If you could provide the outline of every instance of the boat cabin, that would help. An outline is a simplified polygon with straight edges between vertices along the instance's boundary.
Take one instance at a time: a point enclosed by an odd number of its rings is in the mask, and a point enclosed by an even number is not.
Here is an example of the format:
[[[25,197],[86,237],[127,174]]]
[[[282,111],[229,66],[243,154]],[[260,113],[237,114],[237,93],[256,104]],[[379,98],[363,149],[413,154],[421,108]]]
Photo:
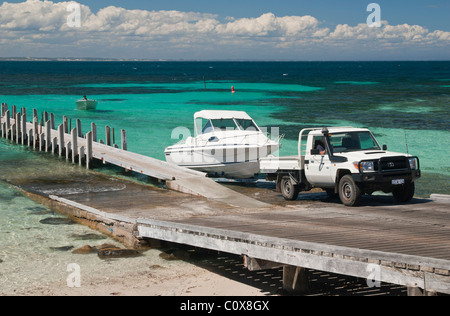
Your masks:
[[[211,111],[202,111],[195,113],[194,118],[194,123],[196,135],[198,135],[216,132],[225,131],[253,131],[262,132],[250,116],[246,113],[242,111]]]

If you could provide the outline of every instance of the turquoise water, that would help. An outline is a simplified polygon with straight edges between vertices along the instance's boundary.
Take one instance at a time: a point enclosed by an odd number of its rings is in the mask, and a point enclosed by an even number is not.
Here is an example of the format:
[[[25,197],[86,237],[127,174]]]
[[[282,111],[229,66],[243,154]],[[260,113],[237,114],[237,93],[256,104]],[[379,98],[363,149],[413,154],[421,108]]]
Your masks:
[[[380,143],[387,144],[389,150],[419,155],[424,176],[418,183],[418,194],[423,197],[433,193],[450,193],[448,182],[450,171],[448,143],[450,139],[450,117],[448,109],[450,94],[447,83],[450,76],[450,62],[358,62],[352,63],[236,62],[19,62],[1,62],[0,89],[1,102],[27,107],[29,112],[33,109],[55,113],[58,125],[65,114],[72,119],[73,127],[77,118],[82,120],[85,134],[93,121],[98,125],[98,138],[105,139],[104,125],[114,128],[116,143],[120,143],[120,129],[127,129],[129,150],[164,160],[164,148],[178,141],[181,135],[171,135],[176,127],[186,127],[193,133],[193,113],[206,109],[242,110],[248,112],[259,125],[275,133],[277,128],[285,137],[280,155],[296,155],[298,133],[303,127],[322,126],[343,126],[368,127],[374,132]],[[75,101],[85,94],[99,101],[98,110],[94,112],[76,111]],[[232,86],[237,93],[231,93]]]
[[[29,114],[33,108],[54,113],[58,124],[62,123],[62,115],[68,115],[74,125],[77,118],[81,119],[84,134],[88,131],[91,121],[98,125],[98,138],[105,139],[104,125],[115,128],[116,143],[120,142],[119,129],[127,129],[129,150],[164,160],[164,148],[178,141],[179,135],[171,135],[176,127],[193,128],[193,113],[207,109],[247,111],[261,127],[267,127],[269,132],[277,128],[285,137],[280,155],[295,155],[297,151],[297,136],[302,128],[320,126],[350,126],[370,128],[381,144],[387,144],[390,151],[408,152],[420,157],[423,176],[417,183],[417,196],[426,197],[433,193],[450,194],[450,150],[448,146],[450,138],[450,117],[448,107],[450,103],[450,62],[384,63],[303,63],[203,62],[145,63],[123,62],[80,63],[50,62],[0,62],[0,102],[27,108]],[[33,152],[0,139],[0,276],[2,286],[9,291],[19,288],[24,291],[28,285],[65,279],[66,265],[74,260],[83,260],[87,270],[102,276],[101,265],[96,257],[75,258],[68,252],[55,251],[51,248],[83,244],[70,237],[75,233],[87,233],[90,229],[77,225],[48,227],[40,223],[42,218],[60,216],[22,196],[18,191],[1,180],[15,172],[16,177],[24,177],[29,171],[23,167],[30,164],[44,164],[63,173],[65,168]],[[99,101],[97,112],[76,111],[75,101],[84,95]],[[133,260],[119,263],[115,268],[125,270],[137,262]],[[147,256],[146,261],[158,260]],[[232,85],[237,93],[230,93]]]

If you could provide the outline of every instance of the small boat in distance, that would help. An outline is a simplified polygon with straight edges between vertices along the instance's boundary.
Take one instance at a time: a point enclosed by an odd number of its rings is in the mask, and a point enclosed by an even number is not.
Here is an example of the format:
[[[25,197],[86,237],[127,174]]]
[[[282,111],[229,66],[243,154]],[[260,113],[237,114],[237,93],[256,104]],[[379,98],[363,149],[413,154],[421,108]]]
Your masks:
[[[210,176],[217,177],[237,178],[241,179],[252,178],[259,172],[259,158],[265,157],[277,151],[280,147],[281,136],[274,140],[266,136],[264,129],[260,129],[247,113],[240,111],[201,111],[194,114],[194,131],[195,135],[165,149],[166,162],[208,173]]]
[[[98,102],[95,100],[90,100],[85,96],[84,95],[83,99],[76,101],[77,109],[80,110],[95,110],[97,106]]]

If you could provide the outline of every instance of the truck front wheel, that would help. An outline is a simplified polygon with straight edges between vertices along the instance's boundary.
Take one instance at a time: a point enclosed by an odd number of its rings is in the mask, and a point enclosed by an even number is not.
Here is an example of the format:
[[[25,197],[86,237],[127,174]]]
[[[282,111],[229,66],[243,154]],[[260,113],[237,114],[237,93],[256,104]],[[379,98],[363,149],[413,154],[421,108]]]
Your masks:
[[[281,192],[283,196],[286,200],[288,200],[292,201],[297,199],[299,194],[299,189],[298,185],[294,184],[290,176],[284,176],[281,181]]]
[[[341,178],[341,179],[339,183],[339,195],[341,200],[344,205],[349,206],[358,206],[360,203],[362,193],[360,188],[359,187],[354,181],[351,175],[346,175]]]

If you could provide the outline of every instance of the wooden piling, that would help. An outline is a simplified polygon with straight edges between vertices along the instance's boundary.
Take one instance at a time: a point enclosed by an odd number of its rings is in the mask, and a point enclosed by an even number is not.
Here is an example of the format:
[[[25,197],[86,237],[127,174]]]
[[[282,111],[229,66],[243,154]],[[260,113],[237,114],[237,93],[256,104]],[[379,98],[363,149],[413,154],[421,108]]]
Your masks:
[[[73,128],[71,132],[71,136],[72,152],[72,162],[75,163],[78,156],[78,143],[77,145],[78,136],[77,138],[78,133],[77,128]]]
[[[97,142],[97,128],[96,124],[92,122],[91,125],[92,136],[92,140],[93,142]]]
[[[11,126],[10,137],[9,139],[12,141],[14,140],[15,132],[15,124],[14,122]]]
[[[58,144],[57,141],[57,137],[53,137],[55,138],[52,138],[51,143],[51,150],[52,154],[55,154],[57,151]]]
[[[45,152],[48,152],[51,148],[51,122],[49,119],[46,123],[45,142]]]
[[[7,134],[10,129],[11,127],[10,115],[10,111],[8,110],[7,109],[5,113],[6,121],[6,128]]]
[[[16,112],[15,117],[15,140],[16,144],[19,144],[20,135],[21,127],[21,114],[20,112]]]
[[[50,115],[51,127],[51,129],[55,130],[54,129],[56,128],[55,121],[55,116],[52,112]]]
[[[33,129],[29,129],[28,132],[27,143],[28,147],[31,147],[33,143]]]
[[[58,149],[59,157],[62,157],[64,152],[65,147],[64,144],[65,144],[64,139],[64,124],[60,124],[58,127]]]
[[[81,120],[79,119],[76,120],[77,136],[81,138],[83,137],[82,131]]]
[[[63,116],[63,123],[64,129],[64,133],[68,134],[69,130],[68,123],[68,118],[65,116]]]
[[[68,162],[71,154],[71,150],[72,146],[71,147],[71,143],[70,141],[65,143],[65,149],[66,159]]]
[[[2,103],[1,106],[1,117],[5,116],[5,113],[8,107],[6,103]]]
[[[26,114],[26,110],[25,112],[23,108],[22,113],[21,130],[22,139],[21,140],[21,144],[24,145],[26,144],[26,141],[28,137],[27,132],[27,125]]]
[[[25,107],[22,107],[21,110],[22,117],[26,117],[27,116],[27,112]]]
[[[79,149],[79,159],[78,157],[79,166],[83,166],[82,165],[84,161],[85,153],[85,147],[83,146],[82,145]]]
[[[121,132],[121,140],[122,150],[127,151],[127,133],[126,131],[122,129]]]
[[[17,109],[16,105],[13,105],[11,111],[11,117],[15,119],[17,111]]]
[[[33,148],[36,148],[38,144],[38,138],[39,140],[38,131],[38,118],[39,117],[35,116],[33,118]]]
[[[106,139],[106,144],[107,146],[111,146],[111,128],[108,126],[105,127]]]
[[[88,132],[86,136],[86,168],[90,170],[91,166],[93,155],[93,132],[91,131],[92,132]]]

